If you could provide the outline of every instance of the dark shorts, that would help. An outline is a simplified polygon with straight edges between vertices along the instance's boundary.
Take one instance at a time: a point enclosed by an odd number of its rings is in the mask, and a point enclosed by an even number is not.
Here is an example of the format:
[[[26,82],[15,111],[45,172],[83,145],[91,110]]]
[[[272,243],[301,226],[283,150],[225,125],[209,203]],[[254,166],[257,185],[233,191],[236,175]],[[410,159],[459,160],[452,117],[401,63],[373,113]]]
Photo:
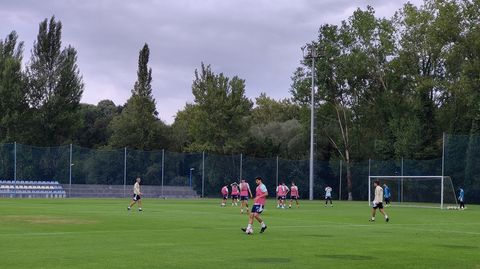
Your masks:
[[[228,195],[223,195],[223,199],[228,199]]]
[[[278,196],[278,198],[276,199],[281,200],[286,200],[286,196]]]
[[[238,199],[239,197],[239,195],[231,195],[231,198],[234,199]]]
[[[291,196],[291,200],[298,200],[298,196]]]
[[[249,196],[240,196],[240,200],[243,201],[248,201],[249,200]]]
[[[134,194],[133,197],[133,201],[137,201],[141,200],[141,199],[140,195]]]
[[[252,213],[256,213],[260,214],[262,213],[264,208],[263,209],[263,205],[253,205],[251,212]]]
[[[373,208],[375,209],[379,208],[377,209],[383,209],[383,203],[378,203],[375,205],[373,205]]]
[[[326,200],[331,200],[331,197],[330,196],[326,196],[325,199]]]
[[[385,198],[385,203],[388,204],[390,203],[390,198]]]

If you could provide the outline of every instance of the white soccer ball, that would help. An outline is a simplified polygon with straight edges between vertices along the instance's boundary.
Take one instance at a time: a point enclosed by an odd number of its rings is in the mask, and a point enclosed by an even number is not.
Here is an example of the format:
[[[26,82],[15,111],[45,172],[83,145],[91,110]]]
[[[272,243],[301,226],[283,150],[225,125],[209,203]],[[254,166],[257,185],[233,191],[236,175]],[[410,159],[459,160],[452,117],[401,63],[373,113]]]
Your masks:
[[[246,230],[246,234],[252,234],[253,232],[253,228],[247,228]]]

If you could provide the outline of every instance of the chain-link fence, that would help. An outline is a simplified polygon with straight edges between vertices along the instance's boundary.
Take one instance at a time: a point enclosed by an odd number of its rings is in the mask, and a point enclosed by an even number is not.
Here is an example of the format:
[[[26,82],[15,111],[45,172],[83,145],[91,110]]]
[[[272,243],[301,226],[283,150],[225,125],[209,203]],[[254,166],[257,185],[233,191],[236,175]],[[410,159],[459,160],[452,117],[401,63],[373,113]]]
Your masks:
[[[176,153],[163,150],[155,151],[139,151],[126,148],[113,150],[91,149],[71,145],[55,147],[36,147],[14,143],[0,145],[0,180],[55,180],[63,184],[131,185],[136,177],[141,177],[144,185],[165,186],[179,186],[192,187],[200,197],[217,197],[222,186],[244,178],[253,186],[255,177],[260,176],[264,178],[267,188],[273,193],[276,185],[282,182],[289,184],[294,181],[299,188],[301,197],[307,198],[309,189],[309,160],[288,160],[280,157],[268,158],[257,158],[240,154],[232,155],[222,155],[207,153]],[[347,164],[341,160],[315,161],[314,172],[314,198],[321,198],[324,194],[326,184],[333,188],[334,199],[348,199],[347,174],[348,167],[351,175],[352,193],[354,200],[368,200],[368,175],[399,176],[450,176],[456,191],[460,186],[465,189],[467,199],[471,202],[480,202],[480,162],[480,135],[469,136],[446,136],[445,143],[444,158],[429,160],[369,160]]]

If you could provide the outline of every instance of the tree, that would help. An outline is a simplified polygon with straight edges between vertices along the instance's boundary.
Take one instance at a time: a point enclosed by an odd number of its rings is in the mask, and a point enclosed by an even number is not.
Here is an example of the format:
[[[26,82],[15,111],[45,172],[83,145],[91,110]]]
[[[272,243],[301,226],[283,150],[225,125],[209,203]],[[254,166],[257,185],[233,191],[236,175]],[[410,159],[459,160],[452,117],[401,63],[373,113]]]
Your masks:
[[[18,36],[13,30],[4,40],[0,40],[0,129],[0,142],[11,142],[16,141],[21,142],[25,139],[29,108],[26,98],[25,76],[22,70],[22,64],[23,42],[17,42]]]
[[[56,22],[55,17],[52,17],[48,23],[47,19],[40,23],[38,36],[34,44],[29,66],[27,68],[28,82],[29,86],[28,98],[29,104],[34,110],[33,116],[35,123],[31,131],[34,134],[31,142],[40,145],[58,145],[72,140],[74,134],[78,127],[79,117],[78,112],[79,104],[83,91],[84,86],[77,65],[77,51],[71,46],[61,49],[61,42],[62,25],[60,21]]]
[[[139,53],[138,67],[137,74],[137,79],[132,90],[132,95],[127,101],[121,114],[113,119],[110,125],[112,133],[109,143],[110,147],[130,147],[134,149],[147,150],[158,149],[164,147],[168,144],[164,135],[165,124],[157,118],[156,104],[152,94],[152,69],[148,67],[149,56],[150,52],[148,45],[146,43]]]
[[[75,142],[82,147],[91,148],[100,148],[107,145],[111,135],[111,131],[108,127],[114,117],[119,115],[122,110],[122,106],[117,106],[110,100],[102,100],[97,105],[81,104],[80,109],[81,127],[75,137]]]
[[[230,79],[221,73],[217,75],[212,71],[209,65],[205,66],[202,62],[201,71],[195,70],[195,80],[193,81],[192,90],[195,100],[193,117],[188,125],[189,136],[194,139],[186,149],[190,151],[207,151],[219,153],[239,153],[243,148],[247,139],[249,127],[248,117],[253,104],[245,95],[245,81],[236,76]]]

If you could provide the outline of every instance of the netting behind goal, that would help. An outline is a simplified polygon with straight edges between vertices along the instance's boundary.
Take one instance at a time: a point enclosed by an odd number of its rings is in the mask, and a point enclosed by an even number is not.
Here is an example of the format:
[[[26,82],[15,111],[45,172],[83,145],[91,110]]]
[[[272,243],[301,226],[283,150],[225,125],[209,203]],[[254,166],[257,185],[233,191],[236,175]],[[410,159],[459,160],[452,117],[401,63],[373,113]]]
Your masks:
[[[384,183],[388,186],[391,195],[390,200],[392,206],[430,207],[433,208],[445,208],[451,206],[456,206],[457,202],[453,185],[451,178],[447,177],[437,176],[369,176],[369,204],[371,204],[374,198],[374,191],[373,182],[379,180],[381,188],[385,188]]]

